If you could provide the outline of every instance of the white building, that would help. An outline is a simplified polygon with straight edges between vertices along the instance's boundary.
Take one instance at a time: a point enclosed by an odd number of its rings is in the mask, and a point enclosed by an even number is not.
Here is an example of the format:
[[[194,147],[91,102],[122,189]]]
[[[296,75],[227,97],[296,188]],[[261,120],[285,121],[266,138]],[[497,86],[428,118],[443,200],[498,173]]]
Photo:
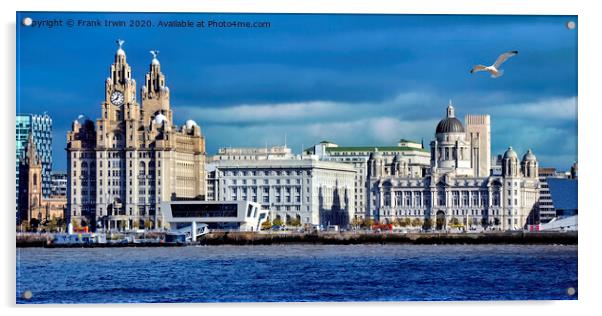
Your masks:
[[[346,226],[354,215],[355,168],[346,164],[320,161],[313,159],[292,159],[278,160],[229,160],[215,161],[207,166],[210,177],[208,185],[210,191],[216,201],[248,201],[260,203],[264,209],[268,209],[271,221],[279,217],[284,223],[289,223],[294,219],[298,219],[302,225],[306,224],[319,225],[337,225]]]
[[[172,230],[176,230],[182,227],[192,226],[192,231],[196,231],[196,226],[200,224],[207,224],[209,229],[222,229],[244,231],[256,231],[260,229],[261,225],[267,218],[267,210],[261,208],[260,204],[246,201],[228,201],[224,202],[210,201],[166,201],[161,204],[166,221]]]
[[[465,116],[466,130],[466,139],[470,142],[471,154],[471,166],[474,172],[473,176],[480,177],[486,177],[490,175],[491,163],[491,148],[490,125],[490,115],[478,115],[470,114]]]
[[[367,193],[366,189],[368,169],[367,164],[370,155],[378,151],[383,157],[385,164],[389,165],[395,161],[402,169],[404,173],[411,177],[421,177],[429,171],[430,167],[430,156],[429,151],[424,149],[422,145],[416,142],[404,139],[401,139],[396,146],[374,146],[344,147],[328,141],[324,141],[305,150],[303,154],[313,156],[323,161],[327,161],[343,163],[350,165],[356,170],[353,208],[355,216],[361,219],[365,218],[366,214],[370,214],[369,204],[367,202]]]
[[[530,150],[519,160],[517,153],[510,146],[503,156],[500,176],[475,177],[475,165],[472,161],[471,149],[475,144],[467,140],[467,135],[462,122],[455,117],[454,109],[451,103],[447,109],[447,115],[436,127],[435,138],[431,143],[431,165],[430,172],[422,177],[413,176],[404,171],[403,165],[396,162],[388,163],[381,152],[373,152],[368,161],[368,177],[369,207],[372,217],[382,222],[391,222],[401,218],[418,219],[436,229],[445,229],[451,223],[468,227],[494,227],[504,230],[516,230],[525,227],[528,218],[534,212],[539,193],[538,163],[536,158]]]

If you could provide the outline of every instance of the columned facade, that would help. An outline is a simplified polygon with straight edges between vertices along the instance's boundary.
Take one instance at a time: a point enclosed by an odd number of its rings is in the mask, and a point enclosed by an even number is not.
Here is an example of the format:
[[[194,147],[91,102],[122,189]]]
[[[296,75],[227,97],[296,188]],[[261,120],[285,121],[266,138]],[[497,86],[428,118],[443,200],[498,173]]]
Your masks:
[[[538,198],[538,163],[534,154],[529,150],[520,162],[516,153],[510,146],[504,155],[501,176],[490,176],[480,177],[474,175],[482,173],[475,170],[474,157],[471,157],[471,142],[466,140],[466,133],[463,125],[455,116],[454,109],[450,102],[446,116],[436,127],[435,138],[431,143],[431,167],[428,174],[421,178],[410,177],[402,172],[384,172],[384,170],[397,170],[398,164],[395,160],[389,165],[384,162],[381,155],[377,152],[370,156],[368,163],[368,194],[373,218],[382,223],[404,222],[409,225],[431,229],[444,230],[451,227],[475,228],[492,228],[502,230],[520,230],[525,226]]]

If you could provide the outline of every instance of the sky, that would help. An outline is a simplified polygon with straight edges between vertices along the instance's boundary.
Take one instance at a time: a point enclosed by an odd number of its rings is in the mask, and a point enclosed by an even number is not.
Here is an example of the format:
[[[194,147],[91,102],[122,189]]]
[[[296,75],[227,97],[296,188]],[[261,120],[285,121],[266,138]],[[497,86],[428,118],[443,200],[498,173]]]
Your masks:
[[[566,27],[568,21],[578,22],[576,16],[411,15],[263,14],[58,13],[17,12],[17,21],[30,16],[35,24],[27,27],[17,22],[17,113],[47,113],[53,117],[53,170],[66,170],[66,134],[75,118],[82,114],[94,119],[99,117],[106,79],[116,50],[115,39],[125,39],[124,49],[139,89],[152,59],[149,51],[156,49],[170,92],[175,124],[182,125],[189,118],[201,125],[208,154],[215,154],[219,147],[260,147],[285,144],[296,152],[326,139],[342,146],[394,145],[401,138],[423,141],[428,147],[438,121],[444,117],[450,99],[456,110],[456,116],[463,120],[466,114],[491,114],[492,155],[502,154],[510,145],[521,155],[531,148],[542,166],[568,170],[577,157],[577,30]],[[160,27],[159,21],[230,21],[271,22],[268,28],[202,28]],[[504,76],[493,79],[485,72],[469,74],[474,64],[493,64],[498,54],[517,49],[520,53],[503,64]],[[68,27],[67,20],[77,20],[150,21],[152,27]],[[62,26],[35,23],[54,19],[63,20]]]

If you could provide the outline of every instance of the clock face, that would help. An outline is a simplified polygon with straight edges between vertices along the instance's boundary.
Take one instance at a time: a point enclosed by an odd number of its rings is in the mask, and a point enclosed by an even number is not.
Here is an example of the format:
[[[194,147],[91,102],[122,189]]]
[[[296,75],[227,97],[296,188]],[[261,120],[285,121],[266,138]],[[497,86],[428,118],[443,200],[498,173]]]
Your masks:
[[[110,99],[111,103],[118,106],[123,104],[124,102],[124,96],[122,92],[118,91],[115,91],[111,94]]]

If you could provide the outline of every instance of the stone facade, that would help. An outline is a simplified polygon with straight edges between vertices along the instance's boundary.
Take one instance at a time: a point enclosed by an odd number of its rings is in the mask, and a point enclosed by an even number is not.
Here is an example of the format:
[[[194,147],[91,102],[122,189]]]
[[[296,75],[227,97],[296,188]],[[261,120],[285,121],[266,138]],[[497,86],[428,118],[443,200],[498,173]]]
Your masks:
[[[447,111],[447,116],[438,124],[434,139],[431,143],[431,169],[428,175],[419,178],[407,176],[391,164],[386,163],[383,156],[380,152],[373,153],[368,161],[368,187],[370,208],[378,221],[389,222],[401,219],[419,220],[430,225],[426,228],[445,229],[452,223],[459,226],[470,227],[492,227],[503,230],[518,230],[526,226],[527,220],[535,209],[539,194],[538,162],[530,149],[520,161],[511,146],[502,157],[502,170],[500,176],[476,177],[472,168],[470,150],[471,142],[466,140],[466,134],[462,123],[455,118],[453,105],[449,104]]]
[[[466,138],[471,142],[471,167],[473,168],[475,177],[486,177],[490,175],[491,163],[491,149],[490,126],[490,115],[477,115],[471,114],[465,116],[466,130]]]
[[[301,224],[347,226],[354,215],[355,168],[346,164],[319,161],[310,159],[294,159],[280,160],[248,160],[244,161],[234,160],[213,162],[211,167],[214,171],[212,181],[209,185],[215,193],[215,200],[220,201],[235,201],[244,200],[260,203],[263,209],[269,210],[270,219],[280,218],[284,222],[289,222],[293,219],[299,219]]]
[[[389,169],[392,165],[396,168],[399,168],[401,172],[409,177],[421,177],[429,171],[430,167],[430,156],[428,150],[425,150],[421,144],[409,140],[401,139],[396,146],[370,146],[350,147],[340,146],[329,141],[325,141],[304,150],[304,155],[314,156],[319,160],[348,164],[356,169],[355,181],[353,213],[359,219],[363,219],[367,217],[372,217],[372,212],[368,199],[368,192],[366,191],[368,170],[368,160],[371,154],[378,152],[382,155],[385,171],[383,172],[390,173]]]
[[[155,51],[150,51],[153,55],[144,83],[140,90],[141,104],[137,100],[136,82],[132,77],[132,73],[122,46],[124,41],[118,41],[119,46],[110,69],[110,76],[106,79],[104,87],[104,100],[101,105],[101,117],[94,122],[81,115],[74,123],[67,137],[68,171],[68,206],[70,218],[97,229],[131,229],[141,227],[149,220],[156,229],[162,225],[160,202],[181,199],[205,199],[205,140],[198,125],[190,119],[182,127],[173,124],[173,115],[170,105],[170,92]]]

